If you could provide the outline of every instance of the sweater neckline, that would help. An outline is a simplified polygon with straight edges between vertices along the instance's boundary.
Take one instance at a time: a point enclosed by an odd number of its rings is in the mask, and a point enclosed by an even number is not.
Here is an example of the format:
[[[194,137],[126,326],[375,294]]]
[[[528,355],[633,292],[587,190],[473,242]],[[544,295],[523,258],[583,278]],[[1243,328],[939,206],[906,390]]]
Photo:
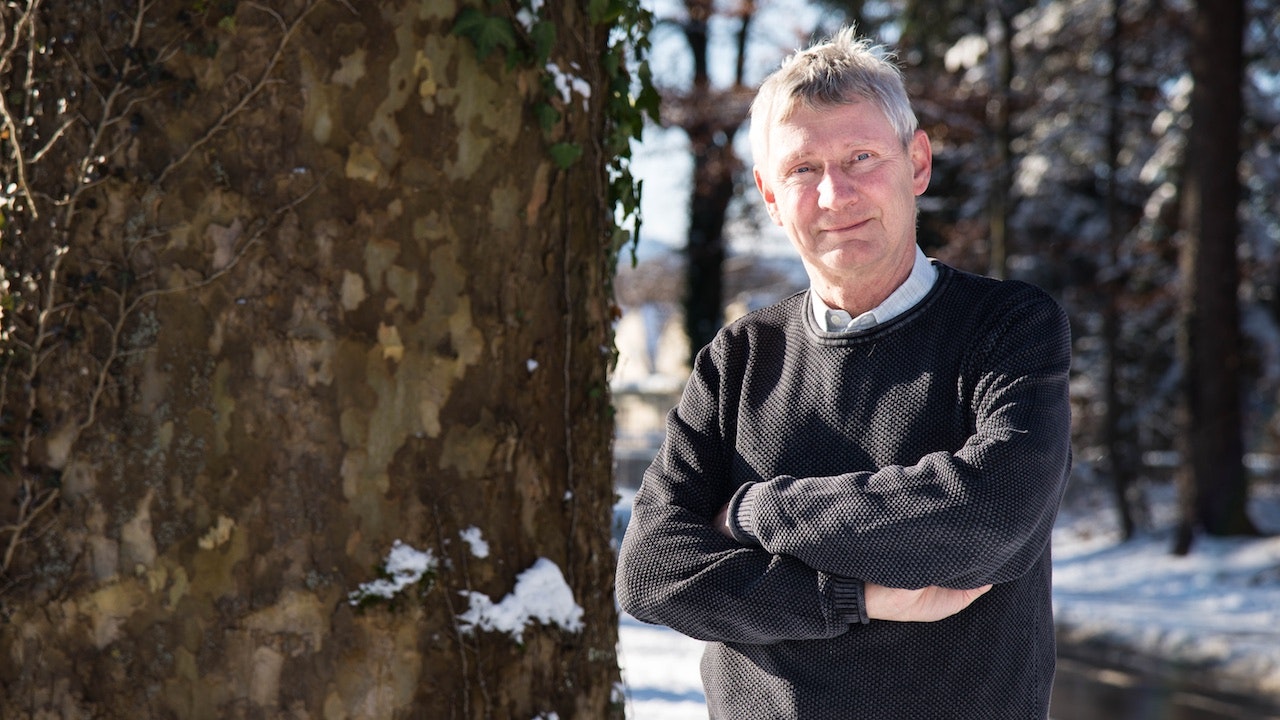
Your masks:
[[[811,288],[798,294],[801,299],[799,306],[801,320],[809,337],[817,343],[823,345],[855,345],[870,341],[877,341],[887,334],[891,334],[910,324],[933,304],[950,283],[956,271],[949,266],[936,260],[931,260],[938,271],[938,276],[931,289],[913,306],[904,312],[884,322],[865,330],[850,332],[830,332],[818,326],[817,321],[811,309]]]

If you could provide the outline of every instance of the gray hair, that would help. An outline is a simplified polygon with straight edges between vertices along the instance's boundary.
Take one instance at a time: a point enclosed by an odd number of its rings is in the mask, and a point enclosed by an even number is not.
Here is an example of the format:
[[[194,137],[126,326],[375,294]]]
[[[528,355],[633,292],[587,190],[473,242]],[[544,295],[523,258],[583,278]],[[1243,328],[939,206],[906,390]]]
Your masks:
[[[750,141],[756,164],[763,163],[767,156],[768,129],[776,123],[785,121],[801,105],[812,110],[868,101],[881,109],[905,147],[910,143],[919,125],[903,83],[902,74],[891,51],[867,38],[858,38],[852,26],[844,28],[826,40],[789,56],[761,85],[751,106]]]

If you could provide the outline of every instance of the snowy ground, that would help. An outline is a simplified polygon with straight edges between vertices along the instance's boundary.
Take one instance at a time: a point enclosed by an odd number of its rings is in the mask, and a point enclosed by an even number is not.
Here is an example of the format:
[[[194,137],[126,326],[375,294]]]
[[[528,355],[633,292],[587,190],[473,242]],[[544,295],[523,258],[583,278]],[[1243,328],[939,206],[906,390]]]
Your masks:
[[[1168,530],[1144,533],[1126,543],[1118,543],[1111,503],[1101,502],[1098,494],[1085,494],[1065,509],[1054,536],[1055,611],[1063,644],[1080,648],[1104,648],[1126,664],[1164,673],[1173,672],[1230,693],[1268,698],[1280,705],[1280,536],[1260,539],[1198,537],[1189,556],[1171,555],[1172,533]],[[1280,484],[1254,484],[1251,515],[1264,531],[1280,532]],[[1158,485],[1147,491],[1154,528],[1173,528],[1175,496],[1171,485]]]
[[[1169,531],[1152,530],[1127,543],[1118,543],[1113,508],[1106,493],[1086,486],[1078,488],[1069,496],[1054,535],[1055,609],[1064,649],[1152,673],[1173,674],[1192,684],[1213,683],[1218,689],[1247,696],[1266,697],[1280,705],[1280,536],[1263,539],[1198,539],[1189,557],[1172,556]],[[698,669],[702,644],[664,628],[647,625],[625,615],[621,619],[619,652],[630,720],[706,720]],[[1257,486],[1253,494],[1253,518],[1266,530],[1280,532],[1280,484]],[[1147,489],[1154,528],[1172,528],[1173,489],[1161,484]],[[625,494],[618,507],[621,522],[629,514],[630,494]]]

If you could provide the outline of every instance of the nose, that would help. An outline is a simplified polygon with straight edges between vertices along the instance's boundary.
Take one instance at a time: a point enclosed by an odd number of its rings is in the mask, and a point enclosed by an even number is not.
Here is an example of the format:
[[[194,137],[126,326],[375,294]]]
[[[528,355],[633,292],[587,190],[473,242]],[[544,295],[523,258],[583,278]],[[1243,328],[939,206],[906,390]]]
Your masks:
[[[818,205],[824,209],[839,209],[854,201],[857,197],[856,185],[852,176],[846,169],[838,165],[835,165],[825,169],[823,177],[818,187],[819,192]]]

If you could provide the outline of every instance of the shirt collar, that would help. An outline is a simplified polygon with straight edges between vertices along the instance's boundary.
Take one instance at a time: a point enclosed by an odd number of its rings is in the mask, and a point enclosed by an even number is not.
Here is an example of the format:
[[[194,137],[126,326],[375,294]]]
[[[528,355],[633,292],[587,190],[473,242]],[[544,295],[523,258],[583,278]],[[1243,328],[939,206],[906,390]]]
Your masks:
[[[819,327],[831,332],[859,332],[889,321],[907,311],[925,297],[932,288],[937,278],[937,270],[917,245],[914,263],[908,278],[878,306],[856,317],[843,310],[830,308],[815,292],[810,292],[814,317]]]

